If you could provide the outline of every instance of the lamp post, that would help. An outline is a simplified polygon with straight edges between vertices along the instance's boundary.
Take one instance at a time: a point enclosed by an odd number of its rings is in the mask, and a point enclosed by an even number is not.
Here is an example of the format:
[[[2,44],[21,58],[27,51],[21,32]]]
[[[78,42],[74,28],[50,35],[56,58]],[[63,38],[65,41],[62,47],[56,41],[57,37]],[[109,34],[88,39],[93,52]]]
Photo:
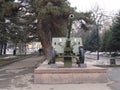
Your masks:
[[[99,60],[99,24],[97,24],[97,60]]]

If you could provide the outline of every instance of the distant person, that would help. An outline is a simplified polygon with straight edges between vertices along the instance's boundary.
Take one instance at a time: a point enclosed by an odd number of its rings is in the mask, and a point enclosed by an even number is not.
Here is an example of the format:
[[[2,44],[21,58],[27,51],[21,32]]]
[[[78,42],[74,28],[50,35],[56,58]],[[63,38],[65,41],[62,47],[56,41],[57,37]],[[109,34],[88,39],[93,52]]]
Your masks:
[[[41,48],[38,49],[39,55],[43,55],[43,49]]]
[[[14,49],[13,51],[13,55],[16,55],[16,50],[18,49]]]

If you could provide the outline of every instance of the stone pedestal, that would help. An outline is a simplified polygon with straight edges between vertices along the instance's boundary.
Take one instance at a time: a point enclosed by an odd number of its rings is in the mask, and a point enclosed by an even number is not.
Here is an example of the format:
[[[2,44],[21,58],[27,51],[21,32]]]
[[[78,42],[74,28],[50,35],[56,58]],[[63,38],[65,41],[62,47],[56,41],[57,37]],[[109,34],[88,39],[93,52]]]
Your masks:
[[[104,83],[108,81],[106,73],[107,69],[103,68],[100,68],[92,66],[88,66],[85,68],[74,67],[70,68],[63,68],[64,65],[62,66],[58,64],[55,65],[58,67],[54,68],[51,68],[51,66],[46,64],[40,66],[34,70],[34,83],[39,84],[72,84],[87,83]]]

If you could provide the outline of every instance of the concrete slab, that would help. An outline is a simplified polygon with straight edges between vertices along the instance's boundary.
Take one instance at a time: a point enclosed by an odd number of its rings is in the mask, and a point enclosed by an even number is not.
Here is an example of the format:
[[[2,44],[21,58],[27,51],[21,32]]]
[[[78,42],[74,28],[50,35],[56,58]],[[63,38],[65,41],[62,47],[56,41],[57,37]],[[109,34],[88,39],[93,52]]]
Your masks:
[[[62,64],[58,64],[54,65],[57,67],[53,68],[53,66],[51,69],[51,65],[45,64],[41,64],[39,67],[34,70],[34,83],[39,84],[72,84],[87,83],[106,83],[108,81],[107,74],[106,76],[107,69],[93,66],[86,65],[88,66],[86,68],[82,68],[76,67],[74,64],[72,68],[64,68]]]

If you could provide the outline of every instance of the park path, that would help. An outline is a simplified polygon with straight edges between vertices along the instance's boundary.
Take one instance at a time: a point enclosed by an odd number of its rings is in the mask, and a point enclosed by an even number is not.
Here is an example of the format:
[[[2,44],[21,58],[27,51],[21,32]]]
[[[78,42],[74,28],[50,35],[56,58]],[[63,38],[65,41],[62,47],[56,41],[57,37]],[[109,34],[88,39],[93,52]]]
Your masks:
[[[34,70],[37,65],[44,57],[42,55],[41,57],[36,55],[36,56],[31,57],[17,62],[11,64],[3,67],[1,68],[0,69],[0,90],[6,89],[9,90],[9,88],[14,87],[22,87],[20,88],[27,87],[28,85],[28,84],[33,82],[33,74]]]
[[[108,87],[108,83],[97,83],[91,84],[91,83],[75,84],[64,84],[48,85],[38,84],[34,84],[33,81],[34,75],[33,77],[34,70],[36,67],[40,62],[43,57],[38,56],[34,56],[29,58],[28,58],[11,64],[3,67],[1,68],[0,69],[0,90],[103,90],[101,89],[106,90],[112,90]]]

